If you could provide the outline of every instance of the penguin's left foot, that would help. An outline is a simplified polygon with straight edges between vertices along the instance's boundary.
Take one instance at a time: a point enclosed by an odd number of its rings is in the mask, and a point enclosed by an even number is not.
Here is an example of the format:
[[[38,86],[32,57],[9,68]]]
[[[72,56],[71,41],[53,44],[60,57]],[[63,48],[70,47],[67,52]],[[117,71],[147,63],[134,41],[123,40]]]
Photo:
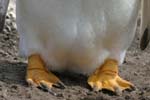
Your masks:
[[[133,88],[134,85],[131,83],[121,78],[118,74],[118,62],[115,60],[111,59],[107,59],[102,66],[93,73],[88,79],[88,83],[94,91],[98,91],[104,89],[112,91],[116,93],[122,93],[122,91],[126,89],[130,89]]]
[[[61,82],[59,78],[52,73],[53,72],[48,71],[44,63],[44,62],[40,56],[41,55],[36,54],[32,54],[34,55],[29,56],[28,62],[27,73],[26,79],[28,83],[29,84],[36,87],[40,87],[42,89],[47,91],[52,94],[56,96],[57,94],[50,89],[54,86],[61,88],[65,88],[65,85]]]

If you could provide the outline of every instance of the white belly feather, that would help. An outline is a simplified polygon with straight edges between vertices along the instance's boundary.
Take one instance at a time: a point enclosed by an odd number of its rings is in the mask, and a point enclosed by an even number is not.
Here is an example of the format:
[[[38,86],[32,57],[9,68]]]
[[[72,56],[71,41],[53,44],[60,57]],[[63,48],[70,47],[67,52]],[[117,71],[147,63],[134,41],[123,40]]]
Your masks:
[[[125,53],[130,44],[133,39],[135,33],[136,19],[138,12],[140,0],[41,0],[17,0],[17,20],[18,30],[20,34],[20,46],[21,54],[28,56],[34,53],[39,53],[43,58],[48,65],[51,65],[50,68],[55,69],[64,69],[64,68],[76,70],[77,72],[81,71],[84,73],[89,73],[95,70],[95,68],[99,67],[106,58],[112,58],[118,60],[121,64],[124,59]]]

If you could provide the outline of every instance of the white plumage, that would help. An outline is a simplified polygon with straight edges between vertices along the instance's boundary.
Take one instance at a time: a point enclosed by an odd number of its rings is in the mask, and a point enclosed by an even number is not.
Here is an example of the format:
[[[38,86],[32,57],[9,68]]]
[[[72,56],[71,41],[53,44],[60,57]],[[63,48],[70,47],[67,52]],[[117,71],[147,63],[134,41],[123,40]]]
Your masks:
[[[134,37],[135,33],[136,22],[140,5],[140,0],[17,0],[17,22],[18,30],[20,34],[20,49],[22,55],[28,56],[34,53],[39,53],[48,65],[50,69],[60,70],[65,69],[73,70],[77,72],[87,73],[91,73],[103,63],[105,59],[110,58],[115,59],[121,64],[124,59],[126,51],[131,43]]]

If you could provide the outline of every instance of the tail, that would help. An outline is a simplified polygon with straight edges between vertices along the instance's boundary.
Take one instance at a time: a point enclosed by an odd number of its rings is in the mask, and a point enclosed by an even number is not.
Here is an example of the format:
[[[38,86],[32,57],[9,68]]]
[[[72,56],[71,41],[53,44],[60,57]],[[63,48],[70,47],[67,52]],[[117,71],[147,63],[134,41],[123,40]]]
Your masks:
[[[142,37],[140,42],[140,46],[141,50],[143,50],[148,46],[150,39],[150,0],[141,0],[141,5],[142,3],[141,10],[141,29],[140,33],[142,34],[141,37]]]

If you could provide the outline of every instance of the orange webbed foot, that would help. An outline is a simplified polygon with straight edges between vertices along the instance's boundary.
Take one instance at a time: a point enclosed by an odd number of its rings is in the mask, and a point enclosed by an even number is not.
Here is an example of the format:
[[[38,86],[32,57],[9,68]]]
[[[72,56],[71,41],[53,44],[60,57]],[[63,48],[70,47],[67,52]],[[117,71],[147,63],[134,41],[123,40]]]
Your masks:
[[[131,83],[121,78],[118,74],[118,64],[116,60],[109,59],[105,61],[103,65],[92,74],[88,79],[88,84],[96,91],[98,91],[104,89],[112,91],[118,93],[116,92],[121,92],[126,89],[131,89],[134,85]]]
[[[61,80],[52,73],[47,70],[45,66],[43,61],[39,55],[35,54],[36,55],[31,55],[28,59],[28,66],[27,71],[26,80],[28,83],[29,84],[33,86],[42,88],[43,89],[48,91],[54,95],[56,95],[55,93],[51,91],[51,88],[54,86],[60,87],[64,87],[64,84],[60,81]]]

